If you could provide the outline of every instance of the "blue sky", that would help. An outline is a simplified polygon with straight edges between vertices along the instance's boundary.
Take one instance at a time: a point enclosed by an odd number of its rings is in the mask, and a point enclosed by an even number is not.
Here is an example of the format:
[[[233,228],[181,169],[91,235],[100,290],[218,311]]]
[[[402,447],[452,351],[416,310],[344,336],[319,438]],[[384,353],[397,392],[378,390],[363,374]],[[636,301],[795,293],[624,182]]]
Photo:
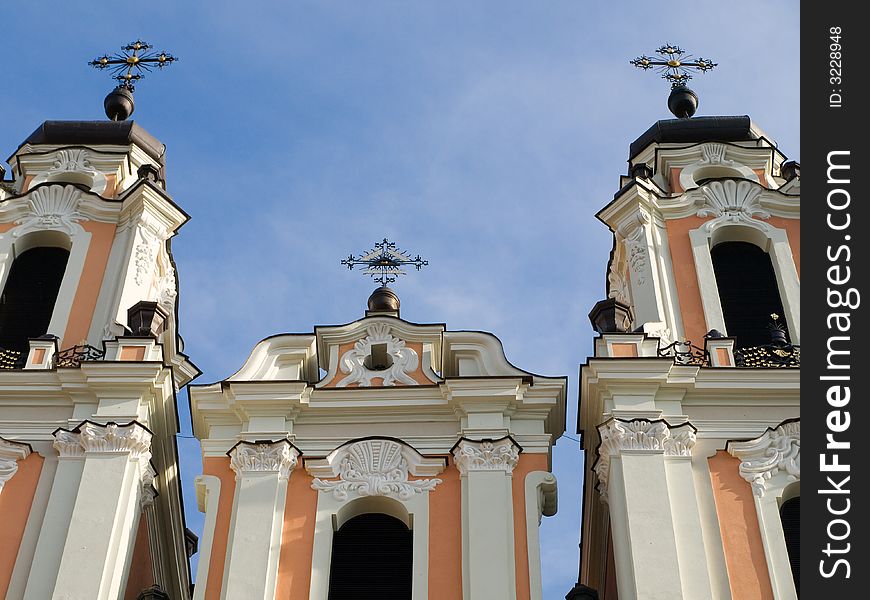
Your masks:
[[[385,236],[430,260],[430,267],[397,283],[404,318],[419,322],[446,322],[450,329],[490,330],[502,339],[509,359],[521,368],[547,375],[569,375],[568,435],[575,437],[578,367],[591,351],[592,333],[585,314],[604,293],[604,273],[612,237],[593,215],[611,199],[626,168],[629,144],[666,112],[667,84],[655,75],[633,69],[627,60],[673,42],[720,65],[691,83],[702,101],[697,115],[750,114],[790,158],[799,159],[798,3],[792,1],[666,2],[495,1],[229,2],[225,0],[104,4],[71,0],[17,3],[5,10],[3,92],[0,96],[0,139],[9,153],[45,119],[103,119],[102,99],[112,86],[107,76],[86,66],[87,61],[139,37],[182,58],[170,70],[147,77],[137,88],[135,120],[167,145],[169,191],[192,218],[173,242],[181,289],[181,331],[189,354],[204,373],[199,383],[219,380],[236,371],[258,339],[280,332],[311,331],[314,325],[344,323],[360,317],[373,284],[338,263]],[[555,446],[554,463],[559,482],[559,513],[542,524],[545,599],[561,599],[577,578],[582,455],[576,442],[565,437]],[[201,530],[190,483],[200,468],[196,440],[181,439],[189,527]],[[191,434],[186,415],[182,434]],[[186,414],[186,393],[178,398]]]

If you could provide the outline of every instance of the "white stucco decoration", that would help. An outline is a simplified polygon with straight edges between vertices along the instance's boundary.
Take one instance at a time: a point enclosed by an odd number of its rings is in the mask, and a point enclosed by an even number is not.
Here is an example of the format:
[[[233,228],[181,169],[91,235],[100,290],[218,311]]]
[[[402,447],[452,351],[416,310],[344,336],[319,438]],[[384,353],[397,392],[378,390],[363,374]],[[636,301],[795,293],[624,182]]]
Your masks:
[[[312,483],[312,488],[321,491],[331,493],[336,500],[342,502],[348,499],[350,493],[354,492],[360,496],[384,496],[402,500],[407,500],[417,494],[433,490],[442,481],[438,478],[409,480],[410,465],[408,453],[416,454],[416,451],[398,442],[388,439],[365,439],[340,447],[327,460],[338,468],[338,480],[328,482],[316,477]]]
[[[698,200],[699,208],[696,214],[700,217],[716,217],[703,225],[709,233],[722,226],[740,224],[766,231],[769,227],[757,219],[768,219],[771,215],[761,204],[759,200],[762,190],[758,184],[748,181],[727,179],[720,181],[712,181],[701,187],[703,198]]]
[[[55,439],[53,445],[61,458],[71,458],[82,457],[84,454],[84,449],[81,443],[79,433],[74,432],[63,429],[58,429],[53,435]]]
[[[31,452],[30,445],[7,440],[0,436],[0,495],[6,483],[14,476],[18,469],[18,461],[25,459]]]
[[[779,473],[785,474],[786,483],[800,480],[800,421],[790,421],[768,430],[756,439],[740,442],[728,442],[728,453],[741,460],[739,471],[741,476],[750,482],[755,496],[762,497],[767,490],[768,482]]]
[[[287,479],[298,462],[299,451],[286,440],[280,440],[273,442],[240,442],[230,452],[230,465],[237,477],[257,473],[278,473],[280,479]]]
[[[103,425],[87,421],[78,426],[79,441],[85,452],[98,453],[130,453],[131,457],[140,459],[143,463],[147,463],[151,456],[150,451],[152,434],[140,424],[133,422],[123,425],[112,423]]]
[[[595,464],[594,469],[599,482],[598,488],[602,501],[607,501],[607,496],[611,458],[620,456],[623,451],[659,453],[669,456],[677,456],[690,457],[696,441],[696,430],[691,424],[687,423],[672,427],[665,420],[651,421],[644,419],[636,419],[628,421],[617,419],[611,419],[597,427],[601,441],[598,451],[598,459]]]
[[[475,441],[462,439],[453,450],[454,459],[457,466],[462,474],[475,471],[503,471],[510,474],[518,463],[520,449],[511,438],[506,437],[498,440],[489,440]]]
[[[361,387],[368,387],[372,385],[372,378],[383,378],[383,386],[393,386],[399,383],[410,385],[419,385],[419,383],[407,374],[415,371],[419,364],[419,357],[413,349],[407,348],[404,341],[392,335],[390,326],[385,323],[373,323],[366,328],[367,336],[355,343],[353,349],[347,351],[340,359],[340,370],[348,375],[338,382],[337,387],[345,387],[356,382]],[[374,344],[386,344],[387,352],[393,362],[386,370],[371,370],[364,364]]]
[[[92,192],[99,194],[105,192],[108,181],[105,175],[94,166],[91,161],[93,153],[85,148],[64,148],[56,151],[53,156],[53,160],[50,167],[44,171],[36,175],[30,184],[31,188],[46,182],[78,183],[88,186]]]
[[[69,185],[52,185],[35,188],[29,195],[28,206],[30,214],[26,217],[15,222],[19,225],[14,231],[13,236],[17,237],[34,230],[56,230],[63,231],[71,237],[83,229],[76,222],[86,217],[77,211],[81,198],[82,192],[76,187]]]

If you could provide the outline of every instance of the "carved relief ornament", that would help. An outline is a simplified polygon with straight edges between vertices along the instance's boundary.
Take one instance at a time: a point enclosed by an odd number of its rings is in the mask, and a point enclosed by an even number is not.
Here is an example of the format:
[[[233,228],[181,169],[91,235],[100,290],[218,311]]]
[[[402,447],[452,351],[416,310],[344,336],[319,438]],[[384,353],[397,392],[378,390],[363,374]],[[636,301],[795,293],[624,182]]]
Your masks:
[[[280,479],[288,479],[298,462],[299,451],[288,440],[280,440],[272,442],[240,442],[229,451],[230,465],[237,477],[258,473],[277,473]]]
[[[769,481],[779,473],[785,473],[787,482],[800,481],[800,421],[787,421],[774,429],[770,429],[756,439],[742,442],[728,442],[727,449],[730,454],[741,460],[739,474],[750,483],[755,496],[762,497],[766,491]]]
[[[442,481],[438,478],[409,480],[409,475],[412,467],[409,463],[408,454],[416,451],[394,440],[374,438],[358,441],[341,447],[334,452],[327,461],[332,464],[337,464],[338,479],[330,482],[316,477],[312,483],[312,488],[319,491],[331,493],[336,500],[344,502],[352,492],[360,496],[385,496],[405,501],[417,494],[433,490]]]
[[[14,476],[18,469],[18,461],[23,460],[31,453],[31,449],[29,445],[4,439],[0,436],[0,495],[6,483]]]
[[[597,460],[593,468],[599,481],[598,489],[602,501],[606,502],[608,489],[611,458],[620,456],[623,451],[657,453],[667,456],[690,456],[696,440],[696,429],[688,423],[672,427],[664,420],[654,421],[638,419],[628,421],[617,419],[611,419],[598,426],[600,441]]]
[[[759,185],[750,181],[726,179],[714,181],[704,184],[701,188],[702,197],[696,201],[699,208],[696,214],[700,217],[715,217],[703,225],[706,231],[711,232],[724,225],[741,224],[765,231],[769,227],[758,219],[769,219],[771,215],[760,203],[760,197],[762,189]]]
[[[413,349],[406,347],[404,341],[392,335],[390,326],[384,323],[373,323],[367,327],[366,331],[368,335],[355,343],[354,347],[343,354],[340,359],[340,370],[347,375],[337,383],[337,387],[345,387],[351,384],[358,383],[360,387],[371,387],[373,378],[381,378],[383,386],[394,386],[398,383],[409,385],[420,385],[409,374],[417,369],[419,362],[419,357]],[[373,370],[367,367],[365,363],[366,359],[371,353],[374,344],[386,344],[387,355],[391,358],[392,364],[384,370]]]
[[[57,230],[62,231],[71,237],[83,229],[76,222],[85,218],[78,210],[82,192],[74,186],[68,185],[52,185],[38,187],[30,192],[28,199],[29,215],[15,222],[18,226],[12,235],[18,237],[33,230]]]
[[[520,448],[509,436],[498,440],[490,440],[474,441],[462,438],[457,444],[453,450],[454,461],[462,474],[477,471],[502,471],[510,474],[519,462]]]

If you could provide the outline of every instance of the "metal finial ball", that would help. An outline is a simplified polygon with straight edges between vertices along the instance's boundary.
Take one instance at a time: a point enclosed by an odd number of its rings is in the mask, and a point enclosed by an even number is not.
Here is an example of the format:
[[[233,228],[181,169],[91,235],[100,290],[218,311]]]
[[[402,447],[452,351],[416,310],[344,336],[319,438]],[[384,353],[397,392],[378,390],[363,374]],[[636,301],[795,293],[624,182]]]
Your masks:
[[[122,85],[117,87],[107,95],[104,101],[104,106],[107,117],[111,120],[116,121],[121,121],[125,120],[131,116],[135,108],[133,95],[131,91]]]
[[[368,300],[368,310],[374,312],[384,312],[382,311],[398,312],[400,308],[400,301],[396,293],[390,288],[385,286],[381,286],[372,293]]]
[[[694,92],[684,85],[679,85],[673,87],[668,98],[668,108],[677,118],[689,118],[695,114],[699,104],[698,96]]]

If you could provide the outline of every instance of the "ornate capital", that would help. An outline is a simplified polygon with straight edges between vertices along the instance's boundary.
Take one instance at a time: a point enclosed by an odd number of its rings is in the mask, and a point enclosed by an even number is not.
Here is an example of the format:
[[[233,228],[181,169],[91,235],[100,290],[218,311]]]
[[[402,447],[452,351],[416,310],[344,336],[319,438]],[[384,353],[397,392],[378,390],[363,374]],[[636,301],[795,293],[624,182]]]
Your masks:
[[[147,463],[151,456],[150,451],[152,435],[147,429],[135,421],[124,425],[119,425],[115,423],[101,424],[85,421],[76,428],[79,434],[79,441],[85,452],[98,453],[129,453],[131,458],[137,458]]]
[[[767,491],[770,480],[781,471],[785,474],[787,483],[800,480],[800,420],[784,422],[775,428],[769,429],[759,437],[752,440],[739,442],[729,441],[726,447],[731,455],[741,460],[739,471],[741,476],[751,484],[754,495],[760,497]]]
[[[242,441],[235,445],[229,452],[231,467],[238,477],[255,473],[277,473],[281,479],[287,479],[297,464],[300,453],[288,440],[280,440],[272,442],[252,442]]]
[[[308,470],[314,474],[338,474],[338,480],[328,482],[316,477],[311,486],[318,491],[330,492],[337,501],[345,501],[353,491],[360,496],[385,496],[405,501],[417,494],[433,490],[442,481],[438,478],[409,480],[409,473],[428,473],[440,471],[444,466],[441,460],[425,459],[411,447],[391,439],[371,438],[344,445],[337,449],[324,461],[312,464]]]
[[[679,456],[690,457],[696,440],[696,428],[689,423],[673,426],[662,420],[654,421],[643,419],[625,420],[611,419],[598,426],[600,441],[597,460],[593,468],[599,481],[598,489],[602,500],[606,502],[611,458],[620,455],[625,451],[636,453],[662,454],[666,456]]]
[[[83,457],[84,453],[84,449],[81,443],[81,437],[79,433],[63,429],[58,429],[53,434],[55,439],[53,446],[58,451],[60,458],[70,458]]]
[[[29,444],[16,442],[0,437],[0,494],[6,483],[14,476],[18,469],[18,461],[23,460],[31,453],[31,448]]]
[[[509,436],[496,440],[490,440],[474,441],[463,438],[457,443],[452,452],[457,466],[463,475],[469,472],[480,471],[501,471],[510,474],[519,461],[520,448]]]

